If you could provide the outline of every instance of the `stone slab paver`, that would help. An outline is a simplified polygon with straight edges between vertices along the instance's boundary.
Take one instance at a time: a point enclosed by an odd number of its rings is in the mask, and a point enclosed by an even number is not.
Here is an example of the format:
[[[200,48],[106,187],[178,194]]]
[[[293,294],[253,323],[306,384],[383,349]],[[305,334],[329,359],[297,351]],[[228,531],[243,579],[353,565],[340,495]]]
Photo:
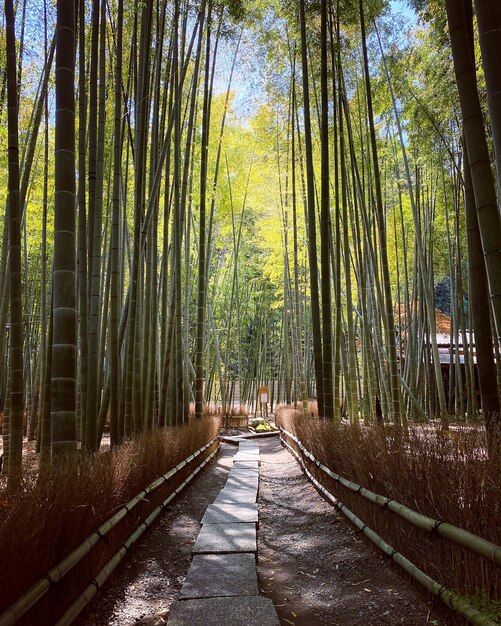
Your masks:
[[[244,462],[253,463],[257,464],[250,469],[253,469],[257,471],[259,469],[258,465],[257,465],[261,459],[261,458],[253,454],[251,459],[249,454],[249,458],[248,457],[246,461],[239,461],[240,457],[235,461],[238,463],[246,463]],[[235,469],[236,467],[235,462],[233,462],[233,468]],[[237,456],[236,454],[235,457]]]
[[[256,502],[257,498],[257,489],[241,488],[225,488],[221,490],[214,503],[221,503],[225,502],[230,503],[251,503]]]
[[[246,461],[253,461],[259,463],[260,460],[258,455],[243,453],[238,452],[235,456],[234,459],[234,464],[235,462]]]
[[[245,484],[240,481],[236,482],[232,481],[231,483],[226,483],[225,487],[220,491],[237,492],[252,492],[257,493],[258,487],[258,482],[255,481],[247,484]]]
[[[252,472],[243,474],[241,473],[236,473],[229,476],[226,485],[228,487],[231,485],[239,486],[241,485],[255,486],[257,487],[259,479],[257,473]]]
[[[280,626],[276,611],[271,600],[260,596],[245,598],[219,598],[184,600],[178,601],[171,605],[168,622],[168,626]]]
[[[233,468],[235,465],[235,463],[241,463],[246,461],[250,461],[259,465],[259,463],[261,460],[257,455],[253,454],[244,454],[240,456],[239,457],[240,453],[239,453],[235,455],[235,459],[233,463]]]
[[[242,476],[259,477],[259,470],[257,466],[255,467],[232,467],[227,477],[234,476]]]
[[[250,460],[246,461],[237,461],[233,463],[233,467],[236,469],[245,469],[254,468],[258,469],[259,464],[258,460]]]
[[[257,548],[256,539],[256,523],[230,523],[228,524],[204,524],[200,532],[192,550],[193,554],[208,553],[235,553],[256,552]]]
[[[228,478],[225,488],[242,488],[251,487],[257,489],[258,485],[258,477],[238,476],[233,476]]]
[[[240,490],[238,489],[247,490],[253,490],[257,491],[259,482],[257,478],[242,478],[236,477],[228,480],[224,488],[231,490]]]
[[[258,478],[258,468],[241,468],[233,467],[229,474],[227,478],[241,478],[246,477],[256,479]]]
[[[250,442],[240,442],[238,448],[240,450],[251,450],[257,453],[259,453],[260,449],[258,444]]]
[[[225,486],[219,493],[221,494],[221,491],[236,492],[250,492],[257,493],[259,483],[255,481],[248,484],[245,484],[240,481],[236,482],[233,481],[230,483],[227,482]]]
[[[260,433],[252,433],[242,434],[238,436],[220,436],[221,441],[232,444],[244,442],[254,442],[271,437],[278,436],[280,433],[279,429],[275,431],[272,431]]]
[[[256,503],[217,503],[209,505],[202,519],[201,524],[240,523],[250,522],[258,523],[258,509]]]
[[[249,553],[241,554],[205,554],[195,555],[180,593],[179,599],[241,596],[259,596],[259,591],[257,578],[255,556]]]

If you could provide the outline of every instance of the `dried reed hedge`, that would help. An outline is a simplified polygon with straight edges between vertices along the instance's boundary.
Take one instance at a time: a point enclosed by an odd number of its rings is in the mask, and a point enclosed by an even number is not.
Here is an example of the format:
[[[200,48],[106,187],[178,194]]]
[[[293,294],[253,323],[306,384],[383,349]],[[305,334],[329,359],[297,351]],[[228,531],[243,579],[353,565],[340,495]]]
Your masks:
[[[226,408],[224,414],[223,412],[221,404],[210,403],[204,405],[203,412],[205,417],[212,416],[216,416],[220,417],[227,416],[249,416],[249,407],[245,404],[241,404],[237,406],[233,405],[228,405]],[[195,406],[192,402],[190,405],[190,415],[194,417],[195,415]]]
[[[407,438],[398,437],[392,427],[356,427],[344,424],[336,424],[315,418],[304,418],[301,412],[282,406],[277,412],[277,423],[295,434],[322,463],[333,471],[373,491],[402,503],[420,513],[457,526],[501,546],[501,464],[497,461],[489,461],[486,454],[485,432],[480,424],[471,424],[453,427],[449,432],[443,432],[433,424],[411,426]],[[390,511],[381,508],[330,478],[310,462],[309,469],[326,488],[390,544],[434,579],[464,595],[501,601],[501,572],[496,565],[472,552],[433,533],[424,533]],[[499,610],[495,601],[488,610]]]
[[[142,435],[124,443],[112,452],[102,452],[81,460],[77,471],[63,465],[54,468],[50,475],[40,477],[32,471],[25,480],[20,491],[14,497],[0,489],[0,613],[85,539],[91,533],[152,481],[165,473],[216,436],[220,427],[219,418],[206,418],[200,421],[193,419],[185,426],[165,429]],[[54,616],[63,612],[64,605],[85,585],[116,551],[134,528],[194,469],[182,471],[134,509],[105,540],[98,544],[84,562],[71,571],[37,607],[36,624],[53,623]],[[32,624],[33,615],[28,613],[21,623]]]

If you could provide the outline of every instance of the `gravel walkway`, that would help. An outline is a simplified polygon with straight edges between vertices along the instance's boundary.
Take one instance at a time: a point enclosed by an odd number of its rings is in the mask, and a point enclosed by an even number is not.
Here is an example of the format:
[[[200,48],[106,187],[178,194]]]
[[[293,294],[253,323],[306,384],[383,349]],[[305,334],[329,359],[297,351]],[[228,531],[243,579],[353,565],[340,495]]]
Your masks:
[[[346,518],[323,499],[304,475],[295,459],[275,439],[261,442],[261,471],[259,500],[258,573],[261,588],[273,601],[282,623],[300,626],[387,626],[397,624],[412,626],[454,624],[446,619],[440,606],[439,613],[432,608],[432,602],[401,575],[394,570],[387,559],[376,552]]]

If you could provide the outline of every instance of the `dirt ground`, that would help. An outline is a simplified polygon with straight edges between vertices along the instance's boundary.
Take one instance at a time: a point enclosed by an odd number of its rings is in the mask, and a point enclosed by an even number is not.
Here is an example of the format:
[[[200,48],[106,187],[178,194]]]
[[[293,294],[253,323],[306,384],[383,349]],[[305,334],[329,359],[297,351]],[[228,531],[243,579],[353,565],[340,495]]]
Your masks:
[[[277,438],[260,442],[261,464],[259,491],[258,574],[262,592],[273,600],[282,624],[301,626],[386,626],[400,624],[411,626],[455,624],[435,603],[394,569],[387,558],[371,547],[366,539],[346,518],[323,499],[301,471],[297,462],[280,444]]]
[[[394,569],[387,559],[374,551],[344,517],[323,500],[302,473],[296,461],[280,444],[278,438],[259,440],[262,457],[259,491],[258,574],[261,593],[273,600],[283,626],[387,626],[401,624],[416,626],[431,624],[443,626],[456,622]],[[81,626],[156,626],[166,623],[170,605],[176,598],[189,567],[192,547],[200,528],[200,521],[206,508],[224,485],[235,447],[224,443],[218,458],[179,498],[172,507],[139,544],[128,561],[107,587],[99,593],[97,599],[80,621]]]

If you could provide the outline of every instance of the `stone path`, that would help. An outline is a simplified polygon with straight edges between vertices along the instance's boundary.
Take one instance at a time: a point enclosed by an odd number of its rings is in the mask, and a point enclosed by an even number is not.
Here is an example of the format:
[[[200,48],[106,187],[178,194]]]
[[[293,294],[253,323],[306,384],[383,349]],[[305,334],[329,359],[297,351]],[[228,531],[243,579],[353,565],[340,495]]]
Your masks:
[[[224,487],[206,511],[202,520],[202,527],[192,550],[193,556],[191,565],[177,601],[171,605],[168,622],[168,626],[279,626],[279,621],[272,601],[259,595],[256,567],[258,509],[257,501],[260,455],[259,446],[249,441],[240,441],[238,451],[233,458],[233,464]]]
[[[457,616],[451,615],[414,587],[391,566],[386,556],[372,550],[358,529],[322,498],[301,471],[297,463],[276,437],[259,438],[260,457],[248,462],[233,462],[238,443],[234,438],[222,437],[221,451],[213,463],[197,477],[196,482],[180,495],[149,533],[145,534],[111,584],[99,592],[98,599],[78,626],[164,626],[169,618],[169,610],[177,604],[176,613],[177,624],[250,624],[297,626],[428,626],[432,623],[442,626],[457,624]],[[255,552],[231,553],[193,553],[193,547],[204,524],[215,524],[218,517],[224,523],[236,524],[234,492],[242,482],[240,473],[231,473],[232,481],[227,485],[229,471],[241,468],[257,470],[259,464],[259,512],[257,568]],[[252,523],[255,501],[242,503],[244,523]],[[278,615],[263,616],[263,606],[269,615],[269,603],[266,598],[271,599]]]

